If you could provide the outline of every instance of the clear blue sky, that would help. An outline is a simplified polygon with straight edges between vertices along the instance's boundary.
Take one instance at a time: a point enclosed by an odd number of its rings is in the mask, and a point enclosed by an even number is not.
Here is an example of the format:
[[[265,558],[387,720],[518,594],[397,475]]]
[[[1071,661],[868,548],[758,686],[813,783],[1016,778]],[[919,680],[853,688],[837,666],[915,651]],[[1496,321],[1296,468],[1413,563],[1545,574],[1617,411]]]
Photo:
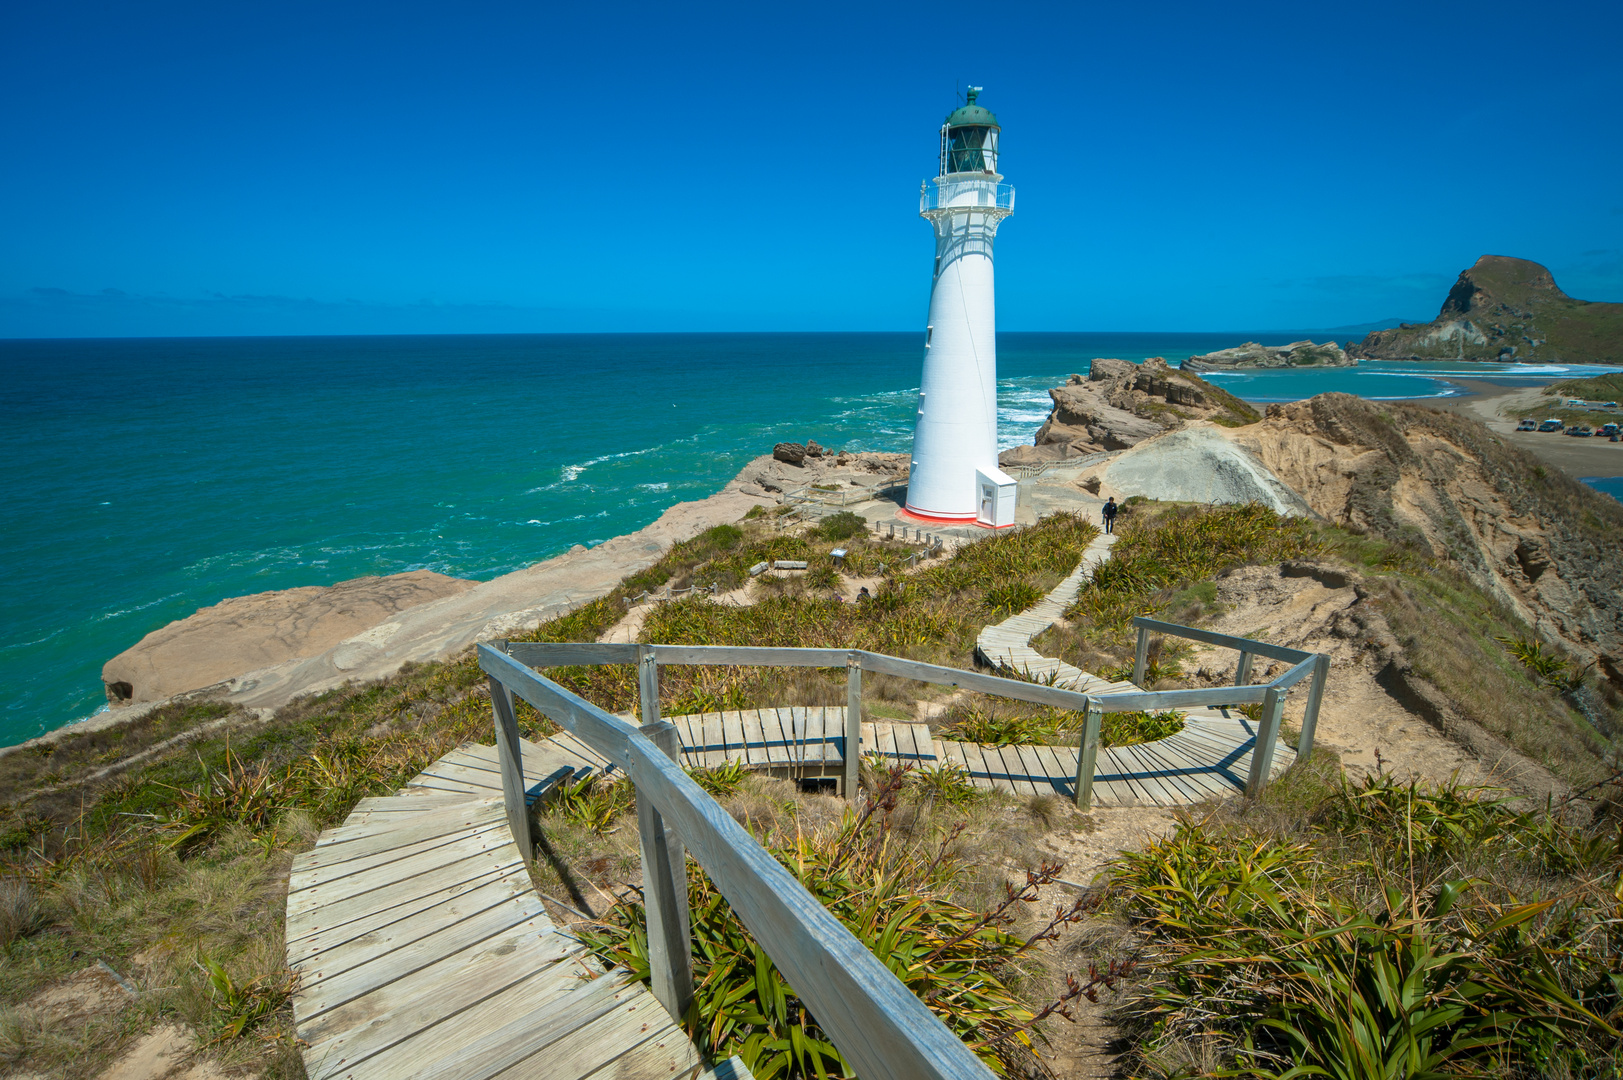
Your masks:
[[[937,129],[959,85],[977,83],[1004,126],[1004,169],[1020,196],[997,249],[1002,330],[1158,330],[1310,328],[1433,316],[1452,278],[1484,252],[1538,259],[1576,297],[1623,301],[1623,3],[1600,3],[853,5],[170,3],[96,5],[65,1],[7,6],[0,27],[0,336],[467,331],[918,329],[924,320],[932,244],[915,206],[919,180],[934,171]]]

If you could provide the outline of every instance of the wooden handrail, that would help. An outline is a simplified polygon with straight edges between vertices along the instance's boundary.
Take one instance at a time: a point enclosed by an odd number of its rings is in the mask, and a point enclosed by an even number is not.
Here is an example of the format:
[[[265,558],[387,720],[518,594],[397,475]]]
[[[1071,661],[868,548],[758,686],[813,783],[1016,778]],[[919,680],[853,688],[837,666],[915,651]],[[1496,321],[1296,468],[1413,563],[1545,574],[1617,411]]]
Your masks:
[[[859,746],[861,673],[865,670],[1066,709],[1085,714],[1251,704],[1263,705],[1247,794],[1256,795],[1267,782],[1267,771],[1282,722],[1285,691],[1311,674],[1312,678],[1297,747],[1299,757],[1310,753],[1329,668],[1329,656],[1142,617],[1132,620],[1138,632],[1133,681],[1143,682],[1150,632],[1182,637],[1241,651],[1233,687],[1095,694],[858,650],[822,648],[509,642],[508,655],[532,668],[613,663],[639,663],[644,722],[658,716],[658,665],[845,667],[848,673],[846,747]],[[1086,719],[1076,789],[1078,805],[1088,806],[1092,776],[1082,777],[1096,758],[1097,746],[1090,744]],[[1266,684],[1249,685],[1253,654],[1294,663],[1292,667]],[[845,792],[850,799],[856,791],[856,754],[847,752]]]
[[[532,670],[515,657],[480,644],[477,657],[485,673],[629,773],[641,800],[647,799],[707,873],[742,922],[764,948],[858,1075],[870,1080],[900,1080],[918,1077],[960,1080],[988,1080],[993,1074],[917,997],[671,758],[642,732]],[[672,926],[678,916],[674,910],[660,913],[660,926]]]

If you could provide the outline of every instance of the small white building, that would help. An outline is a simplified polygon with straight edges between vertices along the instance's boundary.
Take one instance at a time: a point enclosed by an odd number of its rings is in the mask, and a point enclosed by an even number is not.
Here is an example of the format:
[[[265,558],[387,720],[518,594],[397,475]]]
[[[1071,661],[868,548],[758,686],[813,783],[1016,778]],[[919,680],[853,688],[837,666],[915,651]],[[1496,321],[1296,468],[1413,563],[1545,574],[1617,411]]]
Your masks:
[[[950,114],[941,128],[938,176],[920,186],[920,215],[933,223],[936,251],[906,508],[908,515],[935,523],[974,523],[1001,528],[1014,523],[1015,481],[999,470],[997,458],[997,402],[993,244],[999,223],[1013,211],[1014,189],[997,173],[1000,130],[995,115],[977,103],[980,87],[971,87],[965,105]]]

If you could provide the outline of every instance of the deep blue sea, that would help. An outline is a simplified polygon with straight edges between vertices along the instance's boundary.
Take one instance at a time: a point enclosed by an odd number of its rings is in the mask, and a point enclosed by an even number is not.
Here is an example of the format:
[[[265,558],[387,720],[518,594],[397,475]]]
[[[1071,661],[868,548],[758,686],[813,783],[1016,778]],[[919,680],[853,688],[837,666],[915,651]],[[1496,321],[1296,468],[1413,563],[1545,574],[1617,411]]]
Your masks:
[[[0,514],[0,745],[14,743],[92,714],[103,705],[100,665],[156,628],[230,596],[422,568],[482,580],[644,526],[673,502],[707,496],[775,441],[815,439],[828,447],[906,451],[923,349],[919,334],[569,335],[0,341],[0,440],[6,479]],[[1006,447],[1028,441],[1048,412],[1047,390],[1098,356],[1180,358],[1254,339],[1282,345],[1290,334],[1000,334],[1001,440]],[[1372,364],[1353,369],[1217,377],[1230,390],[1253,401],[1294,400],[1330,389],[1384,399],[1447,393],[1439,374],[1488,375],[1483,366]]]

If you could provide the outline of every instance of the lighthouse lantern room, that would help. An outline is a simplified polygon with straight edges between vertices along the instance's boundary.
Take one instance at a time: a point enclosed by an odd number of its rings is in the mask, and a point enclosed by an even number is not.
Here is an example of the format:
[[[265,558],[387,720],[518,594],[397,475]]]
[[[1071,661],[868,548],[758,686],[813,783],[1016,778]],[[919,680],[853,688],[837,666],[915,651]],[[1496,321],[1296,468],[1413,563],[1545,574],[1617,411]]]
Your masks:
[[[998,175],[1000,127],[994,114],[977,103],[980,87],[970,87],[966,104],[951,113],[941,128],[938,176],[921,184],[920,213],[935,228],[935,259],[906,508],[908,516],[941,523],[975,523],[992,528],[1014,524],[1015,481],[997,467],[997,405],[993,244],[999,223],[1013,211],[1014,189]]]

